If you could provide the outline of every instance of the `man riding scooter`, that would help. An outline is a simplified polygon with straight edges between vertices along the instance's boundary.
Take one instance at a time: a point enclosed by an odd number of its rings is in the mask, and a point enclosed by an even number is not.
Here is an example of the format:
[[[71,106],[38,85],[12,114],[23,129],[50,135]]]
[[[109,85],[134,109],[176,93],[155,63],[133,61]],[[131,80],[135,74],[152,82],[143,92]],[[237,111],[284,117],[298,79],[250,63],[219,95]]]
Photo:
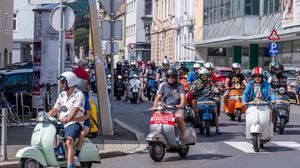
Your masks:
[[[212,90],[212,92],[216,92],[218,89],[210,79],[209,76],[209,71],[205,68],[204,67],[198,70],[199,77],[192,85],[187,97],[187,101],[192,107],[194,111],[200,114],[200,112],[198,108],[196,107],[197,105],[197,97],[196,95],[200,93],[205,89]],[[219,129],[219,125],[218,116],[216,112],[215,118],[216,132],[217,134],[221,134]]]
[[[161,86],[158,91],[157,97],[155,99],[152,109],[152,111],[156,109],[158,104],[161,100],[167,105],[174,105],[178,109],[175,114],[175,121],[178,125],[180,133],[180,137],[179,142],[180,145],[183,145],[183,140],[185,133],[185,125],[184,116],[185,98],[186,100],[184,88],[182,84],[178,82],[178,74],[176,69],[172,68],[169,68],[166,74],[167,82],[164,82]]]
[[[247,83],[244,76],[241,72],[241,65],[238,63],[233,63],[232,66],[233,74],[228,76],[226,79],[225,84],[225,89],[228,90],[233,87],[233,83],[239,83],[240,86],[247,86]],[[229,112],[228,105],[229,91],[228,91],[224,93],[224,112],[227,113]]]
[[[179,76],[183,76],[188,74],[189,73],[189,69],[187,68],[186,67],[186,63],[185,62],[181,62],[180,64],[180,68],[178,70]]]
[[[187,77],[187,83],[191,86],[193,83],[197,78],[197,74],[199,69],[200,69],[200,64],[196,63],[193,65],[193,71],[189,72],[188,76]]]
[[[162,83],[166,81],[167,80],[166,75],[169,68],[169,63],[168,59],[164,59],[162,62],[162,68],[160,69],[158,69],[158,73],[157,74],[156,79],[158,83]]]
[[[84,112],[84,106],[85,98],[83,93],[78,89],[76,87],[78,80],[77,76],[71,72],[63,72],[59,78],[62,91],[58,97],[53,109],[49,113],[50,116],[55,117],[58,113],[59,117],[59,121],[63,124],[64,128],[64,136],[66,140],[67,150],[67,168],[72,168],[73,166],[74,153],[73,148],[74,141],[79,137],[80,132],[82,128],[81,123],[75,120],[82,117]]]
[[[125,91],[125,98],[124,102],[127,102],[128,100],[128,83],[130,79],[130,77],[134,76],[134,75],[138,77],[139,77],[139,69],[137,68],[137,64],[134,60],[132,63],[131,61],[131,67],[129,73],[128,71],[128,76],[129,78],[125,87],[126,88]],[[141,96],[139,100],[140,102],[144,102]]]

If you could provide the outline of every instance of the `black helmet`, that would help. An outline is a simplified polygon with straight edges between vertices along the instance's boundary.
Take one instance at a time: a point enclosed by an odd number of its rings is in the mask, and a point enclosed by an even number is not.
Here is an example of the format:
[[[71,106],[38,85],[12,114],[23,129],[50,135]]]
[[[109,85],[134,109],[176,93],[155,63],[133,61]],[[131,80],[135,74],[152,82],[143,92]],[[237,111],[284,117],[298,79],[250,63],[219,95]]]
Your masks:
[[[155,62],[153,61],[150,62],[150,67],[153,68],[155,67]]]
[[[275,74],[281,75],[283,73],[284,69],[283,65],[280,63],[276,63],[275,67],[274,65],[274,70]]]
[[[176,69],[174,68],[169,68],[167,71],[166,76],[167,78],[171,76],[176,78],[175,79],[179,78],[178,77],[178,74]]]
[[[186,63],[185,62],[181,62],[180,64],[181,66],[185,65],[186,67]]]
[[[124,63],[124,65],[129,65],[129,64],[128,60],[125,60]]]
[[[118,61],[116,66],[118,67],[116,68],[122,68],[122,63],[119,61]]]

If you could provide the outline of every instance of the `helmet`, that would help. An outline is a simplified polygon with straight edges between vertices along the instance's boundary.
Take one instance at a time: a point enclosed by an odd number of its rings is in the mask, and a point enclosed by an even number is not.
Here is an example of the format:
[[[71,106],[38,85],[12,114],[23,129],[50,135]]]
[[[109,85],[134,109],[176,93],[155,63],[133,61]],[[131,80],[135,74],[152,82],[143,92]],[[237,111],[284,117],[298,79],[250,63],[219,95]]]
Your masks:
[[[261,67],[257,66],[258,67],[253,68],[252,72],[252,76],[259,75],[261,75],[262,77],[263,73],[263,69]]]
[[[136,66],[137,63],[134,61],[133,61],[129,64],[132,66]]]
[[[129,64],[128,60],[125,60],[124,63],[124,65],[129,65]]]
[[[150,63],[152,62],[148,61],[147,60],[146,65],[150,65]]]
[[[185,62],[181,62],[180,65],[180,66],[184,66],[182,65],[186,66],[186,63]]]
[[[204,67],[198,70],[198,72],[199,75],[209,75],[209,72],[206,67],[205,69]]]
[[[163,59],[162,64],[165,65],[163,64],[169,65],[169,63],[168,59]]]
[[[167,79],[169,76],[174,76],[177,80],[178,75],[177,70],[175,68],[172,68],[168,69],[168,70],[166,74]]]
[[[153,69],[155,67],[155,63],[156,62],[152,61],[151,60],[150,65]]]
[[[117,68],[122,68],[122,64],[119,60],[117,63]]]
[[[232,69],[241,69],[241,65],[238,63],[232,63]]]
[[[280,63],[276,63],[276,65],[274,67],[274,72],[277,74],[282,74],[282,73],[284,70],[284,68],[282,64]],[[278,71],[279,70],[281,71]]]
[[[213,63],[209,62],[208,62],[204,64],[204,67],[208,69],[214,69],[215,67]]]
[[[78,77],[72,72],[68,72],[70,71],[66,72],[65,72],[60,75],[59,80],[66,80],[67,82],[67,87],[72,87],[77,85],[78,83]]]
[[[199,63],[195,63],[193,66],[193,68],[200,68],[201,67]]]

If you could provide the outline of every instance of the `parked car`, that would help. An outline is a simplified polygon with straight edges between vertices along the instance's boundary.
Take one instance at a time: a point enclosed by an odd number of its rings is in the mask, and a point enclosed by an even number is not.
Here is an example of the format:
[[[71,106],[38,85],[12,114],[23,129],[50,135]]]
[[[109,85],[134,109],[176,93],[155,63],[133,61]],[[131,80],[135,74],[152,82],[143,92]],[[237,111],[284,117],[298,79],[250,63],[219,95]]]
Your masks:
[[[20,62],[7,65],[1,68],[0,67],[0,71],[3,70],[8,70],[23,69],[31,69],[33,68],[33,64],[32,61],[28,61],[26,62]]]
[[[298,70],[298,68],[294,67],[284,67],[284,71],[283,73],[286,77],[287,75],[287,82],[292,88],[292,90],[294,90],[296,86],[296,82],[295,84],[296,78],[296,73]]]
[[[201,67],[204,66],[205,62],[204,60],[199,61],[187,60],[179,60],[181,61],[176,61],[174,65],[174,66],[176,69],[180,68],[180,64],[183,62],[187,63],[186,64],[186,67],[189,69],[191,69],[195,63],[199,63]]]
[[[16,105],[16,98],[15,94],[17,93],[21,93],[22,92],[24,96],[23,98],[24,102],[24,105],[30,106],[31,108],[32,104],[32,96],[33,80],[32,78],[33,74],[33,70],[31,69],[19,69],[13,70],[7,69],[9,70],[0,70],[0,91],[4,91],[5,96],[12,105]],[[19,106],[20,104],[20,97],[19,99]]]
[[[233,73],[232,69],[227,67],[216,67],[216,71],[215,74],[216,72],[217,81],[220,86],[224,86],[226,78]]]

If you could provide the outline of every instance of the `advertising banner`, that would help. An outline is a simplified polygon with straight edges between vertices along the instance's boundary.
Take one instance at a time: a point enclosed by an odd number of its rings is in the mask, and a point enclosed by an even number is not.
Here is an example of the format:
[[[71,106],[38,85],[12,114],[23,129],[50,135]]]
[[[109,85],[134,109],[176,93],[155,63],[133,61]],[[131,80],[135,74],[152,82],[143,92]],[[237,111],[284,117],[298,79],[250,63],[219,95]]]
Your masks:
[[[300,24],[300,0],[281,0],[281,4],[282,22],[282,28],[286,28],[295,26],[299,26]]]

